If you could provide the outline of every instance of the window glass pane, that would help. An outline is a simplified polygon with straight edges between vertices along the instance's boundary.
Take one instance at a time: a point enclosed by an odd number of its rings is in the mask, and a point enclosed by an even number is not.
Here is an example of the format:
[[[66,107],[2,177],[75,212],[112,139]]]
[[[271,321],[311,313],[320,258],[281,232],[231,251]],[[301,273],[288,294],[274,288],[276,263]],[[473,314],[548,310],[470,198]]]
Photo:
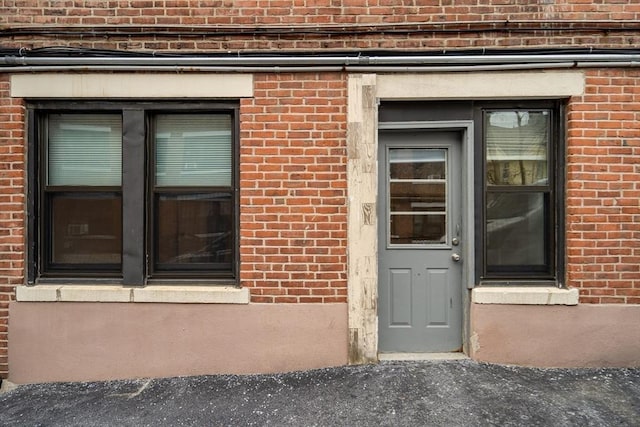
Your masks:
[[[446,195],[445,197],[446,186],[446,182],[428,183],[400,182],[390,182],[390,208],[391,212],[414,212],[418,211],[433,212],[444,212],[446,209]]]
[[[410,148],[390,148],[388,154],[389,181],[388,185],[389,235],[389,243],[393,245],[419,245],[444,243],[446,239],[447,201],[446,196],[447,186],[446,182],[447,166],[446,149],[436,148]]]
[[[446,154],[445,150],[440,149],[400,148],[402,149],[390,149],[389,154],[389,170],[391,179],[444,179],[446,171]]]
[[[50,194],[51,212],[51,248],[50,261],[54,264],[120,264],[122,248],[122,230],[121,197],[117,194]]]
[[[232,175],[232,123],[230,115],[212,114],[170,114],[172,115],[157,115],[155,130],[156,158],[156,186],[164,187],[171,186],[230,186]]]
[[[550,119],[549,111],[495,111],[486,113],[485,128],[487,179],[487,185],[546,185],[548,180],[548,150]]]
[[[445,214],[439,215],[418,214],[414,215],[397,215],[391,214],[390,221],[390,244],[433,244],[444,243],[446,240],[446,218]]]
[[[486,226],[486,259],[488,272],[498,272],[519,271],[518,267],[527,267],[531,270],[536,271],[546,270],[548,263],[549,234],[547,213],[548,211],[548,196],[543,193],[487,193]]]
[[[190,265],[205,263],[225,264],[224,268],[230,268],[233,253],[232,249],[233,237],[232,197],[230,193],[210,193],[212,194],[157,195],[157,233],[155,237],[156,247],[156,264],[177,264]]]
[[[47,184],[53,186],[121,186],[122,131],[122,121],[120,115],[112,114],[50,114],[48,122],[48,163]]]

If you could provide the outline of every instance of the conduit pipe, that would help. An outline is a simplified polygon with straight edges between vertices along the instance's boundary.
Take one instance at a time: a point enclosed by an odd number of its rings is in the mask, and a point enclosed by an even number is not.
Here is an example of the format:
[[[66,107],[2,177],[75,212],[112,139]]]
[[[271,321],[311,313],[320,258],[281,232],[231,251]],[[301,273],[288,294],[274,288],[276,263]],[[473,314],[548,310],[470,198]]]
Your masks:
[[[226,73],[277,73],[308,72],[312,73],[327,72],[340,72],[346,69],[342,66],[304,66],[292,67],[270,66],[235,67],[227,66],[142,66],[128,65],[122,66],[116,65],[112,66],[104,65],[72,65],[68,66],[62,65],[48,65],[46,66],[28,66],[4,67],[0,66],[0,73],[26,73],[49,72],[61,72],[68,71],[81,72],[85,71],[100,72],[156,72],[189,73],[209,72]]]
[[[200,73],[204,72],[217,73],[287,73],[306,72],[310,73],[329,72],[377,73],[446,72],[501,71],[552,69],[587,68],[603,67],[614,68],[625,68],[640,67],[640,61],[628,61],[624,62],[574,62],[552,63],[518,64],[477,65],[455,66],[307,66],[258,66],[244,67],[210,66],[123,66],[93,65],[89,66],[77,65],[17,66],[13,67],[0,67],[0,73],[25,73],[74,71],[75,72],[160,72],[183,73]]]
[[[253,57],[247,56],[203,57],[184,56],[176,57],[44,57],[5,56],[1,58],[0,65],[11,66],[98,66],[178,66],[182,67],[211,66],[227,66],[231,67],[250,66],[290,66],[358,66],[389,65],[393,66],[426,65],[463,65],[508,64],[565,63],[591,62],[604,63],[614,62],[623,63],[640,61],[640,54],[550,54],[546,55],[526,54],[524,55],[458,55],[396,56],[339,56],[321,57],[299,56]]]

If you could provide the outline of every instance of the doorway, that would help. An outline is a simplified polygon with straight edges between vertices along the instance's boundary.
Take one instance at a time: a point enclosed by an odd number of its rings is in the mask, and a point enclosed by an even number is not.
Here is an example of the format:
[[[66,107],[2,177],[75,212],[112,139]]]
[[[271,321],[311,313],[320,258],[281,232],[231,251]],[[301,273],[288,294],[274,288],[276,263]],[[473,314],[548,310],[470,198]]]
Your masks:
[[[420,353],[461,351],[463,344],[463,286],[465,246],[463,215],[463,187],[465,183],[462,154],[464,133],[462,129],[394,127],[379,130],[378,160],[378,352],[401,352]]]

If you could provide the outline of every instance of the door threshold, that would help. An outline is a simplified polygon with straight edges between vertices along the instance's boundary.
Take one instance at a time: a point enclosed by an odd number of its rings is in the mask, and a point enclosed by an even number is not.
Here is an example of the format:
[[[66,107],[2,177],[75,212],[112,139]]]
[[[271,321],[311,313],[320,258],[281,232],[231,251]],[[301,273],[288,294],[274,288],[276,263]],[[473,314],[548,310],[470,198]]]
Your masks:
[[[470,359],[468,356],[460,352],[451,352],[447,353],[379,353],[378,356],[379,361],[418,361],[441,360],[466,360]]]

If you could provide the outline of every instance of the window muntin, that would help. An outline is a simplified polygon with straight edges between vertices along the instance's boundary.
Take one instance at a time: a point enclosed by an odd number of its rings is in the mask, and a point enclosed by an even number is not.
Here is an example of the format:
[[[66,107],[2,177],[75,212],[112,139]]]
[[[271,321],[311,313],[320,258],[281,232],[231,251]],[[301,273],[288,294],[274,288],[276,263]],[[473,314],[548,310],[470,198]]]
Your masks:
[[[388,172],[389,240],[389,245],[412,245],[441,244],[446,242],[447,218],[446,178],[447,174],[447,149],[435,148],[390,148],[388,152]]]
[[[507,109],[503,110],[484,110],[483,121],[483,140],[485,163],[483,209],[484,227],[483,278],[555,278],[555,228],[553,163],[552,136],[552,109]]]
[[[71,109],[61,103],[42,103],[32,107],[34,151],[38,151],[39,165],[30,169],[30,183],[40,189],[31,205],[36,213],[35,232],[30,234],[36,251],[30,253],[30,281],[52,278],[120,278],[128,284],[143,284],[149,279],[193,278],[229,281],[237,276],[237,212],[236,171],[237,106],[230,104],[209,108],[200,104],[195,108],[174,104],[157,105],[100,103],[75,104]]]

